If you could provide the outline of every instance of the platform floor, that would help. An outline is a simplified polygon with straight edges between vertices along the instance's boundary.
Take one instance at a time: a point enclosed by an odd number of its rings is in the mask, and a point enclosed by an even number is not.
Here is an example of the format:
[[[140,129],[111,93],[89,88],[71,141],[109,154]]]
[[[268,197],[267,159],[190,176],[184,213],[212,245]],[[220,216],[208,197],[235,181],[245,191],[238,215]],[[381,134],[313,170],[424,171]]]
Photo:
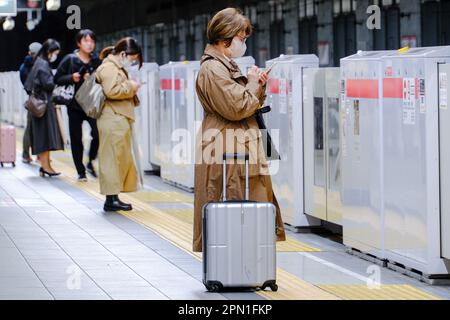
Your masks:
[[[302,234],[288,233],[288,242],[278,244],[278,276],[279,292],[207,293],[201,281],[202,275],[201,255],[191,252],[193,204],[193,195],[164,183],[157,177],[145,177],[145,190],[132,194],[123,195],[121,199],[133,203],[134,211],[127,213],[106,213],[102,210],[103,198],[98,191],[98,181],[92,178],[86,183],[77,183],[70,151],[54,153],[53,158],[54,167],[63,173],[62,177],[50,179],[38,177],[38,164],[28,165],[17,162],[17,168],[0,168],[0,299],[54,299],[61,300],[84,299],[172,299],[215,300],[226,299],[247,300],[262,299],[285,300],[396,299],[409,300],[450,299],[450,286],[431,286],[414,279],[347,254],[343,245],[335,238],[312,233]],[[379,284],[372,282],[373,272],[379,275]]]

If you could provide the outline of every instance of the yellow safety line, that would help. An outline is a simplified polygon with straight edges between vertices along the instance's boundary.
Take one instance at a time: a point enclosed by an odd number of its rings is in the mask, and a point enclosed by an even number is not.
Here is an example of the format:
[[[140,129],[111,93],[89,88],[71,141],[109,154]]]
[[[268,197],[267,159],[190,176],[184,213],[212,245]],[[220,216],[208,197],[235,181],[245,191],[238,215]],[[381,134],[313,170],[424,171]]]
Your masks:
[[[181,202],[184,203],[193,203],[193,199],[180,193],[176,192],[151,192],[144,191],[140,192],[134,193],[129,194],[140,200],[149,203],[149,202],[166,203],[164,202],[173,203]]]
[[[329,292],[345,300],[441,300],[440,298],[409,285],[380,285],[382,286],[372,288],[367,285],[321,285],[320,288]]]

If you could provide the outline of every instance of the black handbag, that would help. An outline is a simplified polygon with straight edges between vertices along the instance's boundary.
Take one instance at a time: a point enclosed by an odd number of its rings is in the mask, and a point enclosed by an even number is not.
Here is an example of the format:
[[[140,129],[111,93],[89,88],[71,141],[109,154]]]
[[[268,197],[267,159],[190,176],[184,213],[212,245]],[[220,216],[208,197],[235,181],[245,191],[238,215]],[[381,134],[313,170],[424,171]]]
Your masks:
[[[267,129],[263,116],[265,114],[271,112],[271,108],[269,105],[258,110],[255,115],[256,120],[259,128],[262,133],[263,145],[267,160],[281,160],[280,154],[273,143],[272,139]]]

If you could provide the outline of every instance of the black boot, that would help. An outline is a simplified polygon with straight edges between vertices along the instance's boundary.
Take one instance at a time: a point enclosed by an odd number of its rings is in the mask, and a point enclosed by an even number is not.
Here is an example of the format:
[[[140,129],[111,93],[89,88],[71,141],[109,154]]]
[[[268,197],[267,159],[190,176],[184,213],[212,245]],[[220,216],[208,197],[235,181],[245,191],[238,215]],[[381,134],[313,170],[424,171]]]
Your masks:
[[[127,204],[122,202],[117,195],[112,195],[114,196],[108,196],[106,197],[106,201],[104,205],[104,211],[108,212],[125,211],[131,211],[133,207],[129,204]]]

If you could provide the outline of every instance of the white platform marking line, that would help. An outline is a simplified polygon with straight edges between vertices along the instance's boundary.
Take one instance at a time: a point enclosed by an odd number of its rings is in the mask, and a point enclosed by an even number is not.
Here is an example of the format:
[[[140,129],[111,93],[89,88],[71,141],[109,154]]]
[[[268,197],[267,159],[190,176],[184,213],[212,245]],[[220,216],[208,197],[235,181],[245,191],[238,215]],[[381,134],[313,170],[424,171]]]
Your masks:
[[[363,276],[359,274],[354,272],[335,264],[328,261],[324,260],[309,253],[304,252],[300,252],[298,253],[308,258],[340,272],[355,278],[367,284],[368,283],[372,281],[372,279]]]

